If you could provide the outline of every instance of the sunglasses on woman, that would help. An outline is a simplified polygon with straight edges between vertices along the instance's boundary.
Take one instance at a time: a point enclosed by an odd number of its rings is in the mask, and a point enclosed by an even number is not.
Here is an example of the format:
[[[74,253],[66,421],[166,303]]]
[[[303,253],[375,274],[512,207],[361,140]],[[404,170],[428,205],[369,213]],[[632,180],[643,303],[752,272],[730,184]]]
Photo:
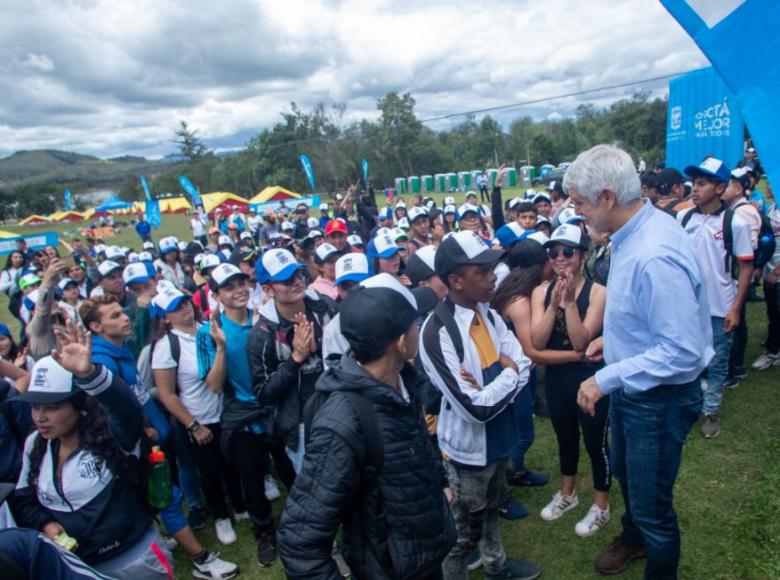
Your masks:
[[[548,249],[548,255],[550,259],[555,259],[562,253],[565,258],[570,258],[574,256],[576,249],[571,247],[567,247],[561,250],[554,248]]]

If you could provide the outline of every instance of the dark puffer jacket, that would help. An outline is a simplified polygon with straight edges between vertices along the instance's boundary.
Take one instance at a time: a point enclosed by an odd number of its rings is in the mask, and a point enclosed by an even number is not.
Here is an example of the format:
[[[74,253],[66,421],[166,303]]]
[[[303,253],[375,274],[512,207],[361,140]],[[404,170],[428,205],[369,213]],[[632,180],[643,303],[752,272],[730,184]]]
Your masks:
[[[421,376],[408,364],[400,374],[412,401],[408,404],[396,389],[371,377],[350,356],[344,355],[338,365],[326,371],[317,383],[317,390],[331,393],[314,418],[302,470],[289,494],[278,532],[278,547],[288,578],[340,578],[338,570],[331,556],[333,540],[342,522],[346,558],[355,579],[424,578],[438,567],[456,541],[455,527],[443,490],[444,479],[440,456],[435,452],[428,436],[422,412]],[[379,425],[384,455],[383,465],[373,489],[363,489],[361,478],[366,452],[365,440],[357,413],[344,394],[346,390],[359,391],[371,401]]]

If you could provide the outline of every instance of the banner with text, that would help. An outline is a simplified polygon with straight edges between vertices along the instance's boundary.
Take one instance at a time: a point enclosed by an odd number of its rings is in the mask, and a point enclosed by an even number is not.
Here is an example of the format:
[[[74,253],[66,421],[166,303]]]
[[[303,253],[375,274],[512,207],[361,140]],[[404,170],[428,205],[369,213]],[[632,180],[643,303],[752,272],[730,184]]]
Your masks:
[[[19,236],[18,238],[10,238],[0,240],[0,255],[5,255],[9,254],[16,249],[16,240],[21,238],[25,239],[29,248],[34,249],[42,249],[47,246],[52,246],[56,247],[58,243],[58,236],[57,232],[43,232],[30,235]]]
[[[744,123],[737,101],[712,67],[691,72],[670,81],[667,120],[666,165],[682,171],[687,165],[697,165],[705,156],[712,155],[723,160],[729,168],[734,168],[743,157]]]

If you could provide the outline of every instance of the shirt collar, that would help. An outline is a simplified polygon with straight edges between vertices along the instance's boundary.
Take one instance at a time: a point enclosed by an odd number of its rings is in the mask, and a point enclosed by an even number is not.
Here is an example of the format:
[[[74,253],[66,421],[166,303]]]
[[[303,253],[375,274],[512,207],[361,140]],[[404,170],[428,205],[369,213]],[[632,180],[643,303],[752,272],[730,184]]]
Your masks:
[[[655,210],[653,205],[648,200],[644,200],[642,208],[627,222],[609,237],[613,245],[614,250],[621,244],[629,239],[640,227],[645,222],[652,216]]]

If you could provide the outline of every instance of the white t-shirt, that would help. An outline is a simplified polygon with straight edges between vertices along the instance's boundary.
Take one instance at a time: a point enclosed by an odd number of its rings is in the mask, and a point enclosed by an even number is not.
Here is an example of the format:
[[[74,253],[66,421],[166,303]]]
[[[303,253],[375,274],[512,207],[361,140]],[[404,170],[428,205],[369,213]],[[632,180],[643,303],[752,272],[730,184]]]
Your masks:
[[[219,422],[222,409],[222,396],[210,390],[204,380],[200,380],[198,368],[195,337],[174,329],[172,332],[179,338],[180,352],[178,368],[176,372],[178,395],[182,403],[192,416],[202,424],[207,425]],[[167,337],[162,337],[155,345],[152,357],[152,370],[170,369],[177,366],[171,352],[170,341]]]
[[[736,203],[731,206],[732,211],[750,225],[751,239],[751,243],[754,250],[758,247],[758,238],[762,222],[761,216],[758,209],[745,200],[740,198]]]
[[[778,210],[777,204],[772,204],[767,210],[766,214],[770,221],[776,244],[774,253],[771,259],[764,268],[764,276],[765,276],[780,264],[780,210]]]
[[[250,216],[247,218],[248,230],[253,233],[256,233],[262,225],[262,218],[256,216]]]
[[[194,238],[198,238],[205,235],[205,228],[203,223],[198,216],[194,216],[191,220],[190,225],[191,223],[191,227],[192,233]]]
[[[695,211],[684,228],[690,237],[703,266],[711,317],[724,317],[731,308],[736,297],[737,287],[736,281],[732,277],[730,268],[727,272],[725,265],[726,259],[723,230],[724,212],[712,215],[708,215]],[[752,259],[753,255],[750,234],[750,225],[735,213],[732,221],[733,259]],[[677,219],[682,225],[683,217],[694,210],[690,209],[679,213]]]

